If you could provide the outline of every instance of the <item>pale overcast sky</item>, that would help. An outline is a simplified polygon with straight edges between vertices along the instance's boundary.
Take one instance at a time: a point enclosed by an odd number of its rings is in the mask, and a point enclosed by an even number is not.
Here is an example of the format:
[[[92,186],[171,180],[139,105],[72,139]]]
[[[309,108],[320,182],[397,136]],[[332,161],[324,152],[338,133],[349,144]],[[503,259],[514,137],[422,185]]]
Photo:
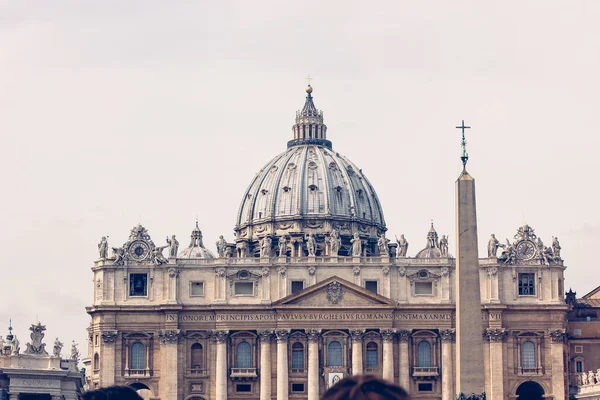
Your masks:
[[[469,171],[477,180],[480,256],[491,233],[511,240],[518,226],[527,221],[549,246],[552,236],[559,236],[566,265],[566,284],[582,295],[599,285],[595,253],[599,243],[598,185],[600,130],[600,2],[596,0],[482,1],[190,1],[0,1],[0,167],[3,190],[0,202],[1,279],[0,334],[4,335],[11,317],[23,347],[36,316],[46,325],[48,348],[57,335],[66,343],[76,339],[86,354],[85,331],[90,319],[83,308],[93,301],[92,267],[101,235],[110,235],[109,245],[122,245],[132,227],[141,220],[157,244],[173,233],[186,245],[197,215],[209,248],[221,233],[230,241],[240,200],[252,177],[275,155],[285,150],[296,111],[304,105],[306,75],[313,76],[315,105],[322,110],[334,148],[360,166],[375,188],[383,206],[390,237],[404,232],[410,243],[409,256],[423,247],[431,218],[440,234],[450,234],[451,249],[454,245],[454,183],[460,171],[460,131],[454,128],[463,119],[473,128],[468,131]]]

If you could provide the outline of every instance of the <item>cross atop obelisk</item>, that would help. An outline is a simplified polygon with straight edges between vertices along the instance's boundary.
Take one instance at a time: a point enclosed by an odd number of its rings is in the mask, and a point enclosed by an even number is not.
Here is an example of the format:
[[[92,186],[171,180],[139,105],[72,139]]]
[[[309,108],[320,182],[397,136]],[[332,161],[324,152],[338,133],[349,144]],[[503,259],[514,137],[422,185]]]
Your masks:
[[[466,146],[467,142],[465,136],[465,129],[469,129],[472,127],[468,126],[465,126],[464,120],[462,120],[461,126],[456,126],[457,129],[461,129],[462,131],[462,137],[461,141],[462,153],[461,158],[463,165],[463,172],[467,171],[466,170],[466,166],[468,159],[468,154],[466,150]]]

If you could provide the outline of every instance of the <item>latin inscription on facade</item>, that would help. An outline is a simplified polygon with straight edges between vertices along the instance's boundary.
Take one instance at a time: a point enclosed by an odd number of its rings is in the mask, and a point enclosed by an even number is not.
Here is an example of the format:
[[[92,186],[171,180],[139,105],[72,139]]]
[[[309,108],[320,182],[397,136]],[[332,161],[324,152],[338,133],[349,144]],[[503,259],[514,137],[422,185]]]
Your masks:
[[[267,321],[329,321],[333,320],[337,321],[350,320],[413,320],[448,320],[452,319],[452,313],[396,313],[374,312],[324,312],[322,313],[294,313],[276,314],[272,313],[236,314],[199,314],[185,313],[178,316],[179,322],[241,322],[250,321],[254,322]],[[175,314],[166,314],[167,321],[175,321],[177,317]]]

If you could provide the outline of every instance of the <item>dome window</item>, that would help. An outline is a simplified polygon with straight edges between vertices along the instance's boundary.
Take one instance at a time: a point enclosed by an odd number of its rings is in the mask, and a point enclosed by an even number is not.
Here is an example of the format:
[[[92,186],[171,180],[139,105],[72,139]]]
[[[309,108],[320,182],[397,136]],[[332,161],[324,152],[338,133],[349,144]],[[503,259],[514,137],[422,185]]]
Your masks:
[[[266,189],[262,189],[261,192],[264,196],[265,195],[268,193],[268,190]]]
[[[343,189],[342,187],[338,185],[338,186],[335,187],[336,191],[339,193],[341,193]]]
[[[312,184],[310,186],[309,184],[309,189],[314,192],[315,191],[319,188],[316,185]]]
[[[290,187],[286,185],[286,186],[283,187],[283,191],[287,193],[288,192],[292,189]]]
[[[360,199],[361,198],[362,200],[363,196],[363,191],[362,189],[358,189],[357,192],[357,193]]]

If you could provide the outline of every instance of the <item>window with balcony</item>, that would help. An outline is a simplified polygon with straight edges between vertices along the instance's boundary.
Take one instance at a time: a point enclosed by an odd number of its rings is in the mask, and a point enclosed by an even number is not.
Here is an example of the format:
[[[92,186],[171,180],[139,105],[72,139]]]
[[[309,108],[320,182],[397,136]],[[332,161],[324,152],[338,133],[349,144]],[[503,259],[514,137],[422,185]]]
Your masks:
[[[427,341],[424,340],[418,343],[417,350],[417,367],[423,368],[432,366],[431,351],[431,344]]]
[[[521,344],[521,367],[524,372],[537,372],[536,346],[532,341],[526,341]]]
[[[131,352],[130,369],[132,370],[132,374],[136,374],[136,372],[141,374],[145,369],[146,365],[145,364],[145,345],[139,342],[136,342],[131,345]]]
[[[297,342],[292,345],[292,360],[291,364],[292,372],[304,372],[304,344]]]
[[[366,347],[366,360],[365,367],[367,370],[372,369],[377,369],[378,367],[378,346],[377,344],[373,342],[369,342]]]
[[[520,273],[519,276],[518,289],[519,295],[524,296],[531,296],[535,295],[535,273]]]
[[[327,367],[339,367],[343,366],[342,344],[338,341],[332,341],[328,344],[327,351]]]
[[[252,349],[250,343],[244,341],[239,343],[236,349],[235,368],[252,368]]]
[[[191,346],[190,353],[190,367],[192,373],[200,373],[203,369],[203,346],[199,343],[195,343]]]
[[[129,283],[130,289],[129,293],[131,297],[140,296],[147,296],[147,274],[132,273],[129,277]]]

